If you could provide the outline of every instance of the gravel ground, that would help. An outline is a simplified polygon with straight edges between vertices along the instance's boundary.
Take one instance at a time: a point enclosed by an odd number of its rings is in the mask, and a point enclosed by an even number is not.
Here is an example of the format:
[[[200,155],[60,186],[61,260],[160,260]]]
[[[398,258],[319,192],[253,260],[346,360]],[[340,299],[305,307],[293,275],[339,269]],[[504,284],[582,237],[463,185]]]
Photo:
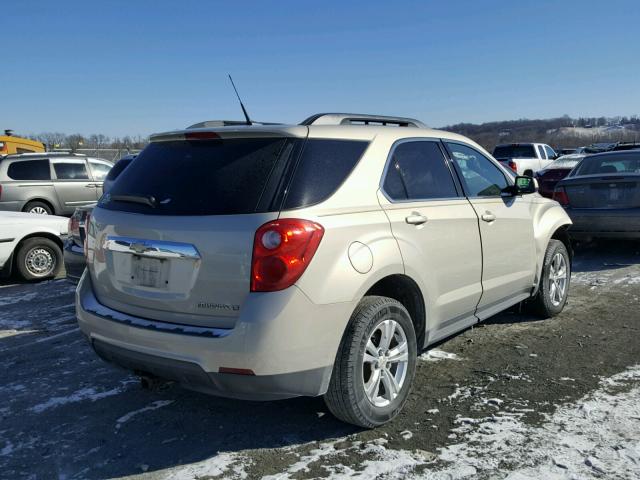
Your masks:
[[[264,478],[495,478],[640,478],[640,246],[635,242],[600,242],[577,249],[569,303],[562,314],[554,319],[540,320],[518,311],[505,312],[438,345],[420,357],[414,389],[400,418],[381,428],[367,432],[334,421],[319,398],[260,403],[234,401],[210,397],[171,386],[159,391],[143,391],[135,378],[100,361],[89,348],[75,324],[72,286],[63,280],[32,284],[0,283],[0,360],[4,366],[0,387],[0,478]]]

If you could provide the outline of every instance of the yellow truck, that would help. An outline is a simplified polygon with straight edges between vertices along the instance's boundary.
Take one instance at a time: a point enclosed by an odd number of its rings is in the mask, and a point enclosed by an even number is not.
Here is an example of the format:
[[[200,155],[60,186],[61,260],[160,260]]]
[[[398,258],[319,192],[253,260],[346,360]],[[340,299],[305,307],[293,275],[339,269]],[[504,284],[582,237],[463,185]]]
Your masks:
[[[45,152],[45,148],[44,144],[38,141],[28,139],[14,136],[10,130],[5,130],[5,135],[0,135],[0,156],[12,154],[31,153]]]

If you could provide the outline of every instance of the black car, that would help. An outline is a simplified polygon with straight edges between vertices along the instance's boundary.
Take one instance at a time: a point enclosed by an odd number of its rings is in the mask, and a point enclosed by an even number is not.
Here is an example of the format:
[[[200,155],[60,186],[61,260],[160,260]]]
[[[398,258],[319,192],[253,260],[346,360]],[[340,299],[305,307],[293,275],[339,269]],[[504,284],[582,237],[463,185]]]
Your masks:
[[[630,238],[640,238],[640,150],[628,150],[602,153],[585,157],[578,166],[571,171],[569,175],[557,184],[553,196],[566,210],[573,222],[571,229],[572,237],[580,239],[595,237]]]

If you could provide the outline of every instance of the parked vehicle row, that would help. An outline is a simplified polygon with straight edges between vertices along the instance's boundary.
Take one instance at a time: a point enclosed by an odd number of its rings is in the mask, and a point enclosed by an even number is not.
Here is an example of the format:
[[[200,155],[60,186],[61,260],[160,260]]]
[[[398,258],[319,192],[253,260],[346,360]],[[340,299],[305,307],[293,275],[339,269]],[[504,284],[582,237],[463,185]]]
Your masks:
[[[570,218],[556,202],[537,195],[533,177],[515,176],[475,143],[460,135],[429,129],[414,119],[341,114],[319,114],[298,125],[217,126],[155,134],[147,148],[133,161],[99,202],[86,221],[86,269],[77,288],[78,323],[99,357],[144,376],[177,381],[189,388],[234,398],[265,399],[323,395],[330,411],[344,421],[368,428],[394,419],[406,401],[415,372],[417,355],[424,347],[525,300],[543,316],[559,314],[567,299],[571,269]]]

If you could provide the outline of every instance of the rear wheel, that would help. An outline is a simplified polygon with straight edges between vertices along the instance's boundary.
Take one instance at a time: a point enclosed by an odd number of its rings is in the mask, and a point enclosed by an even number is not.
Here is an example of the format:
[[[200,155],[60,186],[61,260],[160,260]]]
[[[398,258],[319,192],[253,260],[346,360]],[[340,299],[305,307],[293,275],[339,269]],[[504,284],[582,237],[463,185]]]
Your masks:
[[[363,427],[370,428],[378,426],[391,420],[400,412],[407,400],[415,374],[417,354],[416,338],[413,323],[407,311],[401,303],[388,297],[370,296],[362,300],[353,314],[339,348],[328,391],[325,396],[325,401],[330,411],[340,420]]]
[[[571,272],[570,258],[567,250],[564,244],[560,240],[551,239],[546,250],[538,292],[532,302],[532,306],[535,312],[544,317],[553,317],[562,311],[567,301]]]
[[[16,257],[16,266],[20,275],[26,280],[35,280],[48,278],[56,276],[60,271],[62,263],[62,253],[60,248],[56,243],[49,239],[36,237],[25,240],[18,249]]]
[[[43,202],[37,201],[27,202],[23,209],[23,212],[46,215],[52,215],[53,213],[52,208],[47,204]]]
[[[526,169],[528,170],[525,170],[523,174],[524,176],[533,177],[533,171],[530,169]]]

